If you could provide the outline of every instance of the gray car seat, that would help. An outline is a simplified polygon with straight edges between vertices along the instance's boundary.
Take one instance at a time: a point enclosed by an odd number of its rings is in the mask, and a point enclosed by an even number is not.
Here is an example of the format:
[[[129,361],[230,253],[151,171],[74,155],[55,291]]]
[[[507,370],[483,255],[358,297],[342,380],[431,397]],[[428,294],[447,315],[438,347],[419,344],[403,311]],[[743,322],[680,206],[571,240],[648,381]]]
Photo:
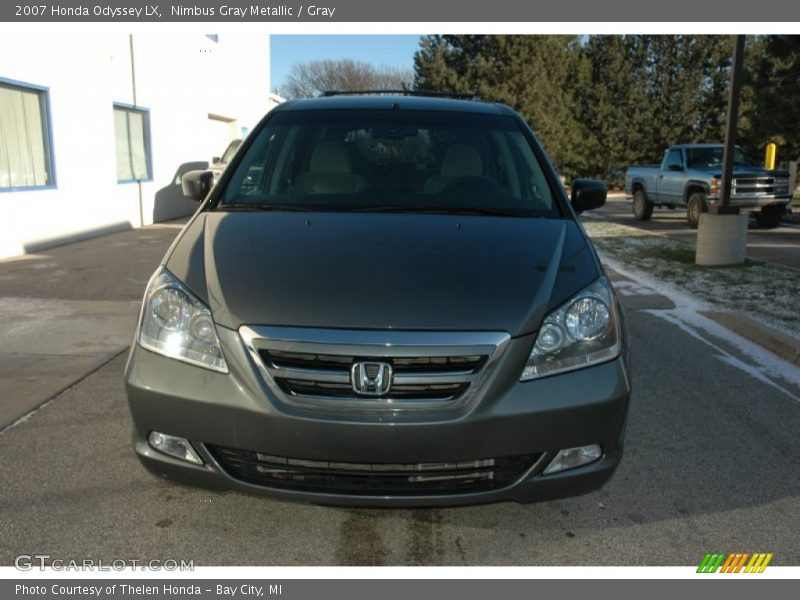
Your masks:
[[[309,171],[298,176],[295,181],[294,188],[297,193],[304,194],[337,194],[357,192],[365,187],[365,181],[363,177],[352,173],[352,165],[346,149],[343,144],[336,142],[320,142],[314,149],[311,155]]]
[[[426,182],[424,189],[425,193],[437,193],[442,191],[454,181],[466,177],[483,175],[483,164],[479,152],[474,146],[462,144],[454,144],[447,148],[443,158],[439,175],[431,176]]]

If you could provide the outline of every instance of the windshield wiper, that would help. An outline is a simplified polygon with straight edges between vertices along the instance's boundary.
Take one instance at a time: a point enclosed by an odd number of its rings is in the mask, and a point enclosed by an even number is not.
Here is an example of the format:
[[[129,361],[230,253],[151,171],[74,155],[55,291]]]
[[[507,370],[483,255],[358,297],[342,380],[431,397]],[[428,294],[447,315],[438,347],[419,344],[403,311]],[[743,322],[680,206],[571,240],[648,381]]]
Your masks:
[[[485,207],[422,206],[385,205],[371,206],[307,206],[292,204],[252,203],[239,203],[235,204],[219,205],[216,210],[223,211],[282,211],[305,212],[344,212],[407,213],[430,214],[465,215],[500,216],[507,217],[521,217],[532,216],[513,210]]]
[[[466,215],[501,216],[512,217],[523,217],[528,216],[518,211],[505,209],[485,207],[463,207],[441,206],[385,206],[365,207],[362,209],[357,209],[361,212],[387,212],[410,213],[435,214]]]
[[[216,210],[225,211],[239,211],[243,212],[252,211],[280,211],[307,212],[319,209],[300,205],[282,204],[260,203],[256,204],[246,203],[238,203],[236,204],[222,204],[218,206]]]

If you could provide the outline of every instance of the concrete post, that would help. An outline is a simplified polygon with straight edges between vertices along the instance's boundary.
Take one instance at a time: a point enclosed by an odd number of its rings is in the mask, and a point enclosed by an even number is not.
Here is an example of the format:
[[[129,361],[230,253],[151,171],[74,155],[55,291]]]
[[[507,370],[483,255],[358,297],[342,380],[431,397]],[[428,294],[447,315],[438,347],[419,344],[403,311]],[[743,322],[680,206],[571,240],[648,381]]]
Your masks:
[[[703,266],[714,266],[740,264],[744,262],[746,254],[747,227],[749,218],[747,213],[741,214],[723,214],[701,213],[699,222],[696,253],[696,264]]]

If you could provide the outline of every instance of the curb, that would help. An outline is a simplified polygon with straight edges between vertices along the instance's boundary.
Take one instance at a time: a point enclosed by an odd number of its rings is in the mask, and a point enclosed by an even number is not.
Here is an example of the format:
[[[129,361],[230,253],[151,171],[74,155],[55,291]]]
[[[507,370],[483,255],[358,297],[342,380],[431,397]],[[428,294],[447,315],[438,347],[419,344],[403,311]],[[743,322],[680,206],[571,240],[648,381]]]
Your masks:
[[[800,340],[790,336],[780,331],[744,315],[731,312],[707,311],[698,311],[703,315],[711,319],[726,328],[771,352],[790,363],[800,366]]]

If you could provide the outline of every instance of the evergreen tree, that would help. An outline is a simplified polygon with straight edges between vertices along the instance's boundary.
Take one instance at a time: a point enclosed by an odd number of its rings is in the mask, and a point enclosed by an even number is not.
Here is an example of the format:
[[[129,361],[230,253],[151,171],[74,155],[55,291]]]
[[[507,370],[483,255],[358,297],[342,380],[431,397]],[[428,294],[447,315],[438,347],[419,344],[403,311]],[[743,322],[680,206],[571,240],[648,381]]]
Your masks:
[[[800,35],[772,35],[761,39],[762,48],[761,52],[756,51],[753,58],[752,91],[753,104],[744,111],[749,127],[747,140],[753,154],[760,159],[767,144],[774,141],[778,146],[777,154],[779,164],[800,160],[800,73]]]
[[[415,54],[415,85],[416,89],[466,93],[474,93],[486,101],[505,103],[514,108],[528,121],[558,169],[570,178],[586,169],[586,155],[581,151],[582,137],[570,79],[572,64],[579,42],[577,36],[459,35],[423,37],[420,50]]]
[[[621,186],[625,168],[633,161],[647,160],[649,150],[647,130],[651,117],[645,86],[646,76],[644,64],[633,57],[637,49],[634,38],[619,36],[591,36],[580,49],[584,61],[588,66],[588,77],[577,79],[575,92],[579,110],[579,121],[584,131],[585,147],[589,153],[585,175],[605,179],[611,186]]]
[[[415,58],[415,88],[423,90],[475,93],[485,100],[502,102],[515,108],[531,125],[554,163],[569,178],[580,176],[598,177],[617,187],[628,165],[660,162],[665,148],[676,143],[724,142],[733,42],[733,36],[655,35],[605,36],[517,36],[446,35],[424,37]],[[759,159],[767,142],[777,142],[780,161],[797,160],[800,152],[800,36],[750,36],[746,42],[744,83],[741,94],[737,142]]]

